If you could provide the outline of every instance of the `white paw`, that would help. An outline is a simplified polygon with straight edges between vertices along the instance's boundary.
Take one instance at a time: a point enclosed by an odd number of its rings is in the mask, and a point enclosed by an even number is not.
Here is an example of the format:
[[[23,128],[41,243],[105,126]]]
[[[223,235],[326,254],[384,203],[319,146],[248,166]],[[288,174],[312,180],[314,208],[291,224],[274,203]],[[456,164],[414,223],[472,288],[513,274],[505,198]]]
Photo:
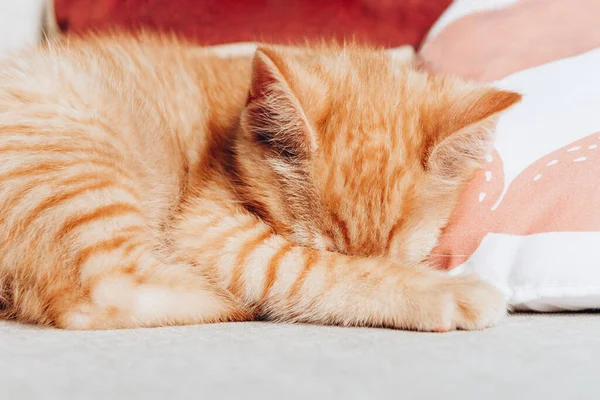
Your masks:
[[[406,328],[424,331],[445,332],[456,329],[469,330],[477,330],[486,328],[496,324],[506,315],[507,303],[501,292],[492,285],[473,275],[452,277],[432,271],[427,278],[417,280],[415,290],[411,290],[410,297],[407,301],[410,306],[407,315]]]

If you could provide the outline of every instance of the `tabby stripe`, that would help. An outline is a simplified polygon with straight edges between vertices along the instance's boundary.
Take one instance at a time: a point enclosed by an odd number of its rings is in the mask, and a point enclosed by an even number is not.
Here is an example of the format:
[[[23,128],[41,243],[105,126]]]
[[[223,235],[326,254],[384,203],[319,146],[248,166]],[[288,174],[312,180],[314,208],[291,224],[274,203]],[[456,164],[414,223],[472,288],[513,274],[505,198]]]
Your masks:
[[[142,247],[141,252],[137,252],[132,255],[133,250],[137,249],[147,244],[148,244],[147,238],[144,234],[144,230],[142,226],[137,225],[119,229],[111,234],[115,236],[125,236],[132,233],[135,240],[130,240],[126,246],[122,250],[123,258],[132,257],[139,258],[144,251],[146,251],[147,247]]]
[[[61,186],[65,186],[70,185],[74,183],[79,183],[93,179],[100,180],[101,174],[94,171],[95,172],[86,173],[74,176],[69,178],[62,181],[58,181],[57,184]],[[122,182],[117,182],[116,178],[110,181],[114,187],[126,191],[130,195],[137,201],[141,201],[140,197],[136,194],[136,190],[130,187]]]
[[[400,219],[396,221],[389,232],[385,248],[386,254],[388,254],[391,248],[392,243],[396,236],[402,229],[407,219],[402,217],[403,216],[410,215],[411,207],[410,201],[404,201],[402,205],[401,211],[400,215],[401,215]]]
[[[43,129],[47,129],[53,121],[46,121],[45,124],[38,126],[19,124],[13,124],[3,123],[0,127],[0,135],[13,135],[23,139],[29,139],[30,137],[39,135],[43,137],[51,136],[56,137],[55,133],[51,131],[46,131]],[[38,114],[36,114],[36,120],[39,121],[42,117]]]
[[[387,239],[385,247],[385,253],[388,254],[391,248],[392,242],[396,235],[400,230],[401,226],[403,225],[403,221],[401,220],[394,223],[394,224],[390,230]]]
[[[56,176],[52,176],[46,177],[36,180],[30,182],[17,193],[10,196],[10,199],[5,202],[0,209],[0,225],[4,224],[6,219],[12,214],[8,213],[22,200],[25,195],[38,186],[45,183],[56,181],[56,185],[66,185],[74,182],[75,181],[84,180],[90,178],[98,178],[98,173],[90,173],[86,174],[81,174],[63,181],[58,181]],[[139,201],[139,199],[130,188],[127,192],[132,195],[135,199]]]
[[[101,149],[97,147],[87,147],[78,146],[74,147],[68,146],[61,146],[57,144],[50,144],[44,143],[35,145],[33,144],[28,144],[18,143],[16,144],[11,144],[0,146],[0,153],[7,152],[17,152],[21,153],[25,152],[30,153],[32,152],[37,153],[77,153],[94,154],[111,158],[116,155],[101,151]],[[116,148],[111,150],[116,152]]]
[[[55,241],[59,241],[74,230],[81,226],[100,219],[109,218],[135,213],[140,214],[141,212],[138,208],[133,205],[126,203],[115,203],[99,207],[92,211],[69,219],[64,223],[55,235]]]
[[[255,219],[248,219],[245,223],[231,227],[227,229],[223,232],[216,233],[213,239],[203,243],[202,247],[207,249],[211,249],[220,250],[226,243],[229,238],[242,232],[246,231],[255,226],[259,222]]]
[[[119,270],[123,273],[127,275],[131,275],[135,273],[139,262],[139,258],[123,266],[119,266],[118,269]]]
[[[237,254],[234,264],[232,274],[232,278],[228,288],[231,293],[241,298],[242,284],[242,277],[244,272],[244,268],[250,253],[254,250],[261,244],[273,235],[273,233],[269,228],[268,230],[257,236],[244,244]]]
[[[10,179],[25,177],[34,176],[56,172],[61,171],[61,170],[80,163],[80,161],[65,162],[63,161],[54,161],[41,164],[37,165],[33,167],[30,165],[26,165],[22,167],[12,169],[0,175],[0,181],[4,182]]]
[[[37,187],[41,183],[51,179],[46,179],[40,180],[33,182],[31,182],[17,193],[13,195],[7,200],[3,203],[0,209],[0,225],[4,225],[7,218],[11,216],[10,212],[22,199],[27,193]]]
[[[109,140],[106,140],[106,142],[112,145],[115,141],[117,142],[125,148],[131,147],[123,140],[123,135],[118,132],[114,129],[108,125],[96,119],[86,119],[84,120],[80,119],[76,119],[74,122],[82,124],[87,126],[92,125],[97,128],[103,133],[107,135]]]
[[[338,260],[338,253],[328,253],[328,259],[324,266],[326,272],[328,272],[327,277],[319,294],[313,297],[310,301],[306,306],[306,309],[315,309],[321,297],[328,294],[333,288],[336,282],[335,269],[335,265]]]
[[[106,271],[105,275],[112,275],[122,273],[120,274],[133,275],[135,274],[138,275],[138,280],[142,280],[144,279],[142,271],[140,267],[141,255],[137,255],[133,260],[126,264],[120,264],[115,266],[108,271]],[[145,268],[145,272],[149,270],[148,268]],[[155,268],[159,267],[157,265]]]
[[[21,236],[22,233],[29,228],[32,223],[40,217],[42,213],[48,209],[56,206],[84,193],[106,188],[113,185],[113,180],[104,180],[93,184],[84,186],[47,198],[30,212],[25,218],[20,221],[15,230],[9,233],[9,238],[13,238]]]
[[[342,220],[336,212],[332,212],[331,215],[333,221],[338,227],[342,235],[343,247],[346,252],[351,252],[351,240],[350,240],[348,227],[345,221]]]
[[[265,281],[263,291],[260,299],[261,301],[267,298],[268,295],[275,282],[280,264],[281,260],[293,249],[293,245],[290,242],[286,242],[273,256],[270,261],[267,267]]]
[[[253,218],[246,221],[245,223],[231,227],[223,232],[215,233],[213,237],[205,242],[200,244],[203,249],[216,250],[220,250],[232,236],[237,235],[237,234],[250,229],[259,223],[256,219]],[[208,276],[214,279],[218,280],[222,278],[221,272],[221,268],[210,265],[205,265],[204,268]]]
[[[135,242],[129,243],[123,250],[124,256],[129,256],[133,250],[145,244],[147,242],[143,241],[137,241]]]
[[[77,254],[75,261],[75,265],[78,270],[94,255],[101,252],[107,252],[115,250],[119,248],[135,236],[131,235],[129,236],[121,236],[112,238],[102,241],[96,243],[92,245],[86,247]]]
[[[41,175],[47,173],[49,174],[62,171],[70,167],[81,165],[99,166],[111,169],[127,178],[131,178],[131,174],[120,167],[111,161],[97,158],[89,159],[80,159],[82,160],[64,161],[60,160],[54,161],[49,161],[35,166],[27,165],[21,167],[17,167],[6,172],[0,175],[0,182],[4,182],[10,179]]]
[[[135,274],[135,283],[139,285],[156,279],[156,275],[154,273],[161,268],[161,264],[155,261],[151,261],[150,264],[141,264],[141,261],[138,260],[136,269]],[[159,282],[163,284],[166,282]]]
[[[79,183],[94,179],[100,180],[100,174],[97,172],[91,172],[85,174],[77,175],[63,181],[57,182],[60,186],[66,186],[70,185],[74,183]],[[117,179],[111,179],[110,181],[104,180],[113,184],[107,186],[112,186],[116,189],[122,190],[135,199],[135,201],[141,201],[140,197],[136,194],[136,190],[128,185],[122,182],[117,182]]]
[[[147,242],[144,237],[145,231],[143,227],[139,225],[132,225],[134,226],[129,226],[118,230],[113,234],[117,235],[121,235],[127,233],[135,233],[137,238],[141,239],[136,241],[131,241],[123,250],[124,256],[129,256],[132,251],[142,245],[146,244]]]
[[[0,146],[0,153],[8,152],[25,153],[34,153],[48,155],[54,155],[58,156],[69,155],[81,158],[78,161],[82,163],[89,162],[90,156],[94,156],[100,162],[110,164],[112,168],[118,168],[114,162],[110,163],[111,161],[120,159],[121,153],[114,148],[108,149],[97,146],[92,147],[88,146],[64,146],[56,144],[41,144],[37,145],[18,143],[16,144],[6,145]],[[121,173],[127,173],[123,170],[119,169]]]
[[[120,273],[128,275],[132,275],[141,272],[138,270],[139,260],[139,256],[132,261],[126,264],[120,264],[113,267],[105,271],[101,274],[87,276],[82,280],[81,284],[83,291],[85,295],[89,296],[92,290],[104,277]]]
[[[306,259],[299,275],[291,287],[289,293],[288,297],[293,299],[297,296],[305,281],[310,271],[315,267],[319,260],[319,252],[318,250],[306,248],[304,251],[308,253]]]

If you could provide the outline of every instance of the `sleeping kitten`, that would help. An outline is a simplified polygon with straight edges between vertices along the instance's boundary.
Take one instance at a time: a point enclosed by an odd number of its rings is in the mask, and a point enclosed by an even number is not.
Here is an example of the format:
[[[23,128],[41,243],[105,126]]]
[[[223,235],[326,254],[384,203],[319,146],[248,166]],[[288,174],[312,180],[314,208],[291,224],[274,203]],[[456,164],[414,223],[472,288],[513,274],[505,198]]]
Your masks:
[[[380,326],[431,331],[486,328],[506,314],[503,295],[475,277],[451,277],[424,264],[468,179],[489,152],[496,115],[520,100],[519,94],[466,84],[454,78],[431,76],[393,60],[382,51],[354,46],[319,46],[297,50],[260,47],[253,58],[224,60],[175,39],[149,35],[67,39],[48,48],[32,49],[0,64],[0,277],[3,317],[70,329],[104,329],[247,320],[257,318],[325,324]]]

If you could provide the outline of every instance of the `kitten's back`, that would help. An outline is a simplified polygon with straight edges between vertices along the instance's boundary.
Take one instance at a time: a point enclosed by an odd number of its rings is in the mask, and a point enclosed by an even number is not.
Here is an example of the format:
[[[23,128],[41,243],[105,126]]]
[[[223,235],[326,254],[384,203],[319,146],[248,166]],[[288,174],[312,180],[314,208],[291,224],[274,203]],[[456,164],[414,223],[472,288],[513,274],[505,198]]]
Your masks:
[[[0,182],[0,252],[0,286],[2,290],[4,313],[22,320],[74,328],[103,328],[207,321],[233,318],[236,311],[228,297],[182,266],[165,264],[165,259],[154,250],[161,244],[158,233],[179,201],[189,169],[195,166],[211,144],[212,138],[206,134],[212,93],[205,75],[222,73],[217,64],[219,60],[199,52],[189,52],[187,44],[159,37],[131,38],[119,35],[109,38],[65,39],[46,48],[30,50],[0,64]]]

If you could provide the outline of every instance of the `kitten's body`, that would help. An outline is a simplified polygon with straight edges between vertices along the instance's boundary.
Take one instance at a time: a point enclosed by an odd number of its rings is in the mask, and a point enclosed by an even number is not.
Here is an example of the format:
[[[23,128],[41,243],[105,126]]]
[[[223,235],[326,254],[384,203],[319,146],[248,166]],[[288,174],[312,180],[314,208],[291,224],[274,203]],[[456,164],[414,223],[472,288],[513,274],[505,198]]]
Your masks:
[[[493,116],[519,99],[515,94],[473,87],[451,79],[433,78],[391,61],[381,52],[355,48],[320,47],[309,51],[260,50],[253,59],[224,60],[175,40],[149,36],[116,38],[88,38],[30,51],[0,65],[0,277],[4,316],[31,322],[78,329],[132,327],[250,319],[258,315],[279,320],[436,330],[484,328],[504,314],[504,301],[494,289],[472,277],[453,278],[419,265],[434,245],[466,181],[488,150]]]

